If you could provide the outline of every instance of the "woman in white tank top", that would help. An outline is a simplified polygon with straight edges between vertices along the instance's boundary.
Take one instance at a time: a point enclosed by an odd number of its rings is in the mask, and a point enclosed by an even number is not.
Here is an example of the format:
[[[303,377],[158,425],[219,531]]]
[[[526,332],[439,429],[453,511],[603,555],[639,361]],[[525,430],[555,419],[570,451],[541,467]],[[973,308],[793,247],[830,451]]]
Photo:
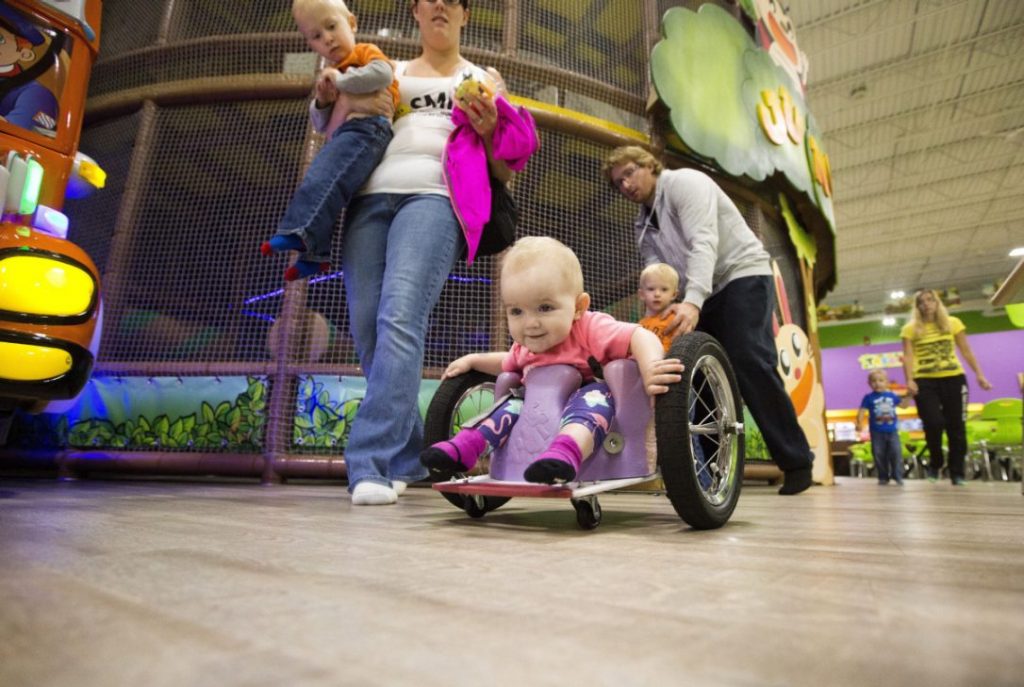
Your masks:
[[[417,404],[428,319],[448,275],[465,245],[442,178],[442,154],[450,130],[453,89],[465,71],[483,72],[460,56],[461,31],[470,18],[469,0],[411,0],[411,11],[420,29],[422,54],[396,68],[401,100],[393,125],[394,137],[377,169],[347,209],[342,256],[351,330],[367,383],[366,395],[360,405],[344,455],[353,505],[393,504],[408,483],[427,476],[418,459],[422,443],[422,424]],[[471,124],[484,141],[490,142],[496,123],[496,110],[491,100],[473,96]],[[491,161],[491,170],[502,179],[509,175],[504,163]]]

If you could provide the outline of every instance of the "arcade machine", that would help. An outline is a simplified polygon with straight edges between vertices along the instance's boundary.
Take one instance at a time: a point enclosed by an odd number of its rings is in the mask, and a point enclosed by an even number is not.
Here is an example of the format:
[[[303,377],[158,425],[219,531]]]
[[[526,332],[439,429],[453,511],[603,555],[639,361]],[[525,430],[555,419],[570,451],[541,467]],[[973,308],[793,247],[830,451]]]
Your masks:
[[[62,211],[66,197],[79,197],[103,186],[106,174],[92,159],[78,152],[89,75],[99,47],[101,0],[0,0],[0,200],[3,206],[0,221],[0,445],[6,438],[15,411],[41,412],[52,402],[75,398],[88,381],[98,347],[101,313],[99,272],[87,253],[67,239],[69,221]]]

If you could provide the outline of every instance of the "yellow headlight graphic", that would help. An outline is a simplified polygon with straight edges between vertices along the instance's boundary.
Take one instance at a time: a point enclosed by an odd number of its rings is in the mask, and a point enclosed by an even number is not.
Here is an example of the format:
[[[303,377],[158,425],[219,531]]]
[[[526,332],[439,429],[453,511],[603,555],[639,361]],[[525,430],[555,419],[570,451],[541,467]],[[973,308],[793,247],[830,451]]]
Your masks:
[[[0,261],[0,310],[36,315],[59,316],[69,317],[84,314],[92,301],[95,286],[90,273],[73,265],[45,257],[33,255],[12,255]]]
[[[54,378],[67,373],[72,367],[72,355],[65,350],[35,345],[0,342],[0,378],[18,381],[39,381]]]

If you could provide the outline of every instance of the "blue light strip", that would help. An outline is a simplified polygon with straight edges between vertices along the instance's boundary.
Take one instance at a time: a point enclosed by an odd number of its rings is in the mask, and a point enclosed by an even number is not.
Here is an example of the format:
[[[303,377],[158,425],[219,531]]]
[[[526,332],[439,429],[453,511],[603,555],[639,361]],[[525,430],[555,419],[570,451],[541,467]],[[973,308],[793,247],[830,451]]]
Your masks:
[[[276,318],[272,316],[267,314],[254,312],[249,310],[240,310],[241,314],[259,319],[273,324],[276,320]]]
[[[266,293],[250,297],[242,301],[242,305],[248,305],[276,297],[282,296],[284,292],[284,287]],[[490,285],[494,282],[492,279],[484,277],[464,277],[450,274],[448,280],[459,283],[476,283]],[[336,279],[343,277],[343,271],[337,271],[320,276],[314,277],[309,279],[309,284],[314,284]]]

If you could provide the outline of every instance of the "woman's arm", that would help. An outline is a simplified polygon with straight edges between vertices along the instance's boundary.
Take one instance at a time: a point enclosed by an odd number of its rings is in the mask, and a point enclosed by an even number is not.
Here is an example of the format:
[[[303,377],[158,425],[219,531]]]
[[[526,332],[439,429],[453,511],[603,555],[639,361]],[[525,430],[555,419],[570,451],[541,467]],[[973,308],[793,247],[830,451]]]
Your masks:
[[[338,92],[337,100],[343,103],[348,113],[356,113],[366,115],[380,115],[390,118],[394,117],[394,101],[390,92],[385,88],[366,94],[358,94],[342,91]]]
[[[984,375],[969,344],[965,331],[961,331],[954,336],[958,348],[975,375],[978,383],[982,389],[987,390],[992,388],[991,384]]]
[[[910,395],[917,395],[918,391],[917,385],[913,378],[914,357],[912,339],[903,338],[903,366],[906,378],[906,385]]]
[[[507,353],[503,352],[487,352],[470,354],[461,357],[450,363],[443,374],[442,379],[454,377],[475,370],[496,376],[502,372],[502,365]]]
[[[656,335],[642,327],[637,326],[630,340],[629,352],[637,362],[646,392],[650,396],[667,393],[669,384],[681,381],[681,373],[684,369],[682,363],[677,359],[665,359],[663,347],[660,340]]]
[[[497,95],[506,95],[506,88],[505,83],[499,72],[493,68],[487,68],[487,72],[494,80],[496,88],[493,96],[471,90],[457,103],[468,115],[471,125],[484,143],[488,161],[488,166],[490,173],[503,183],[507,183],[512,178],[513,173],[505,162],[494,158],[493,151],[493,134],[497,127],[498,115],[494,100]]]

